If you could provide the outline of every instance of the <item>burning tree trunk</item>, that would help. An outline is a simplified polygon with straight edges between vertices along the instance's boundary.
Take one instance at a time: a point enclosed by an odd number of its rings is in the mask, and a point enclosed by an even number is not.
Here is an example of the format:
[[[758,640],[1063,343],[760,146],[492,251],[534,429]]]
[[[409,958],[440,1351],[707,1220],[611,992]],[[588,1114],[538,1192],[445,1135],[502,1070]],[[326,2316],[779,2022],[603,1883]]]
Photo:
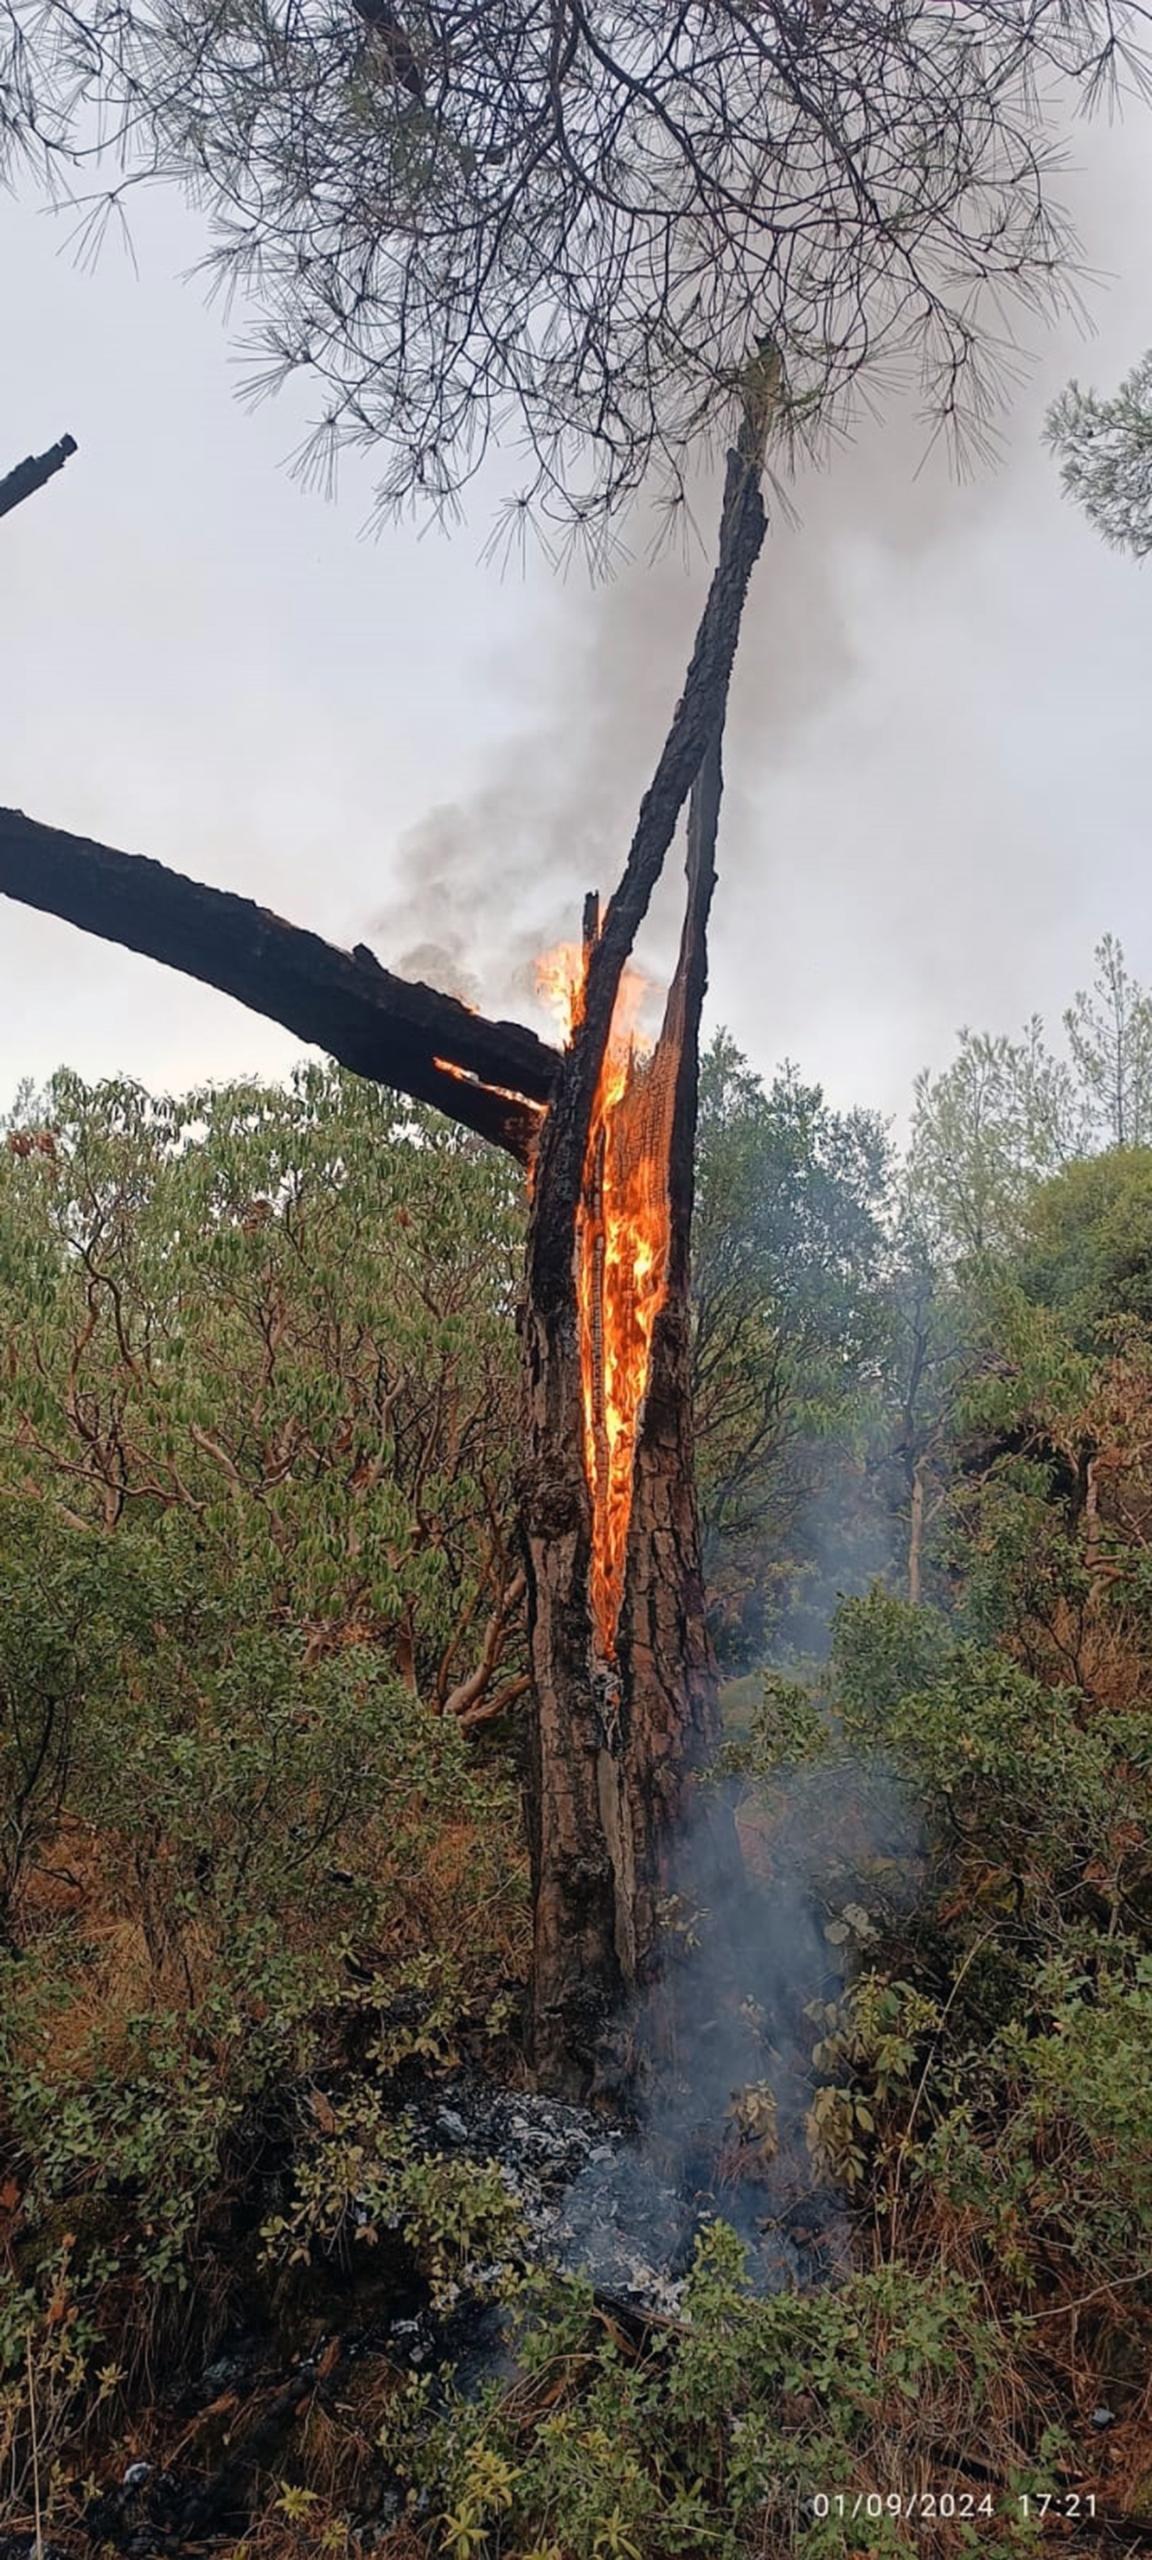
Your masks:
[[[525,1513],[532,1573],[537,1748],[531,1811],[535,1888],[534,2046],[540,2075],[566,2087],[594,2072],[606,2026],[653,1973],[674,1876],[671,1862],[689,1810],[694,1779],[716,1742],[716,1685],[704,1611],[691,1424],[688,1244],[692,1210],[699,1023],[721,774],[717,737],[693,794],[689,833],[689,891],[680,958],[659,1041],[650,1059],[609,1050],[607,1111],[594,1113],[586,1185],[577,1219],[575,1327],[560,1327],[533,1368],[533,1474]],[[577,1452],[563,1488],[575,1532],[555,1537],[559,1457]],[[723,1816],[712,1808],[708,1827],[723,1857]],[[553,1423],[575,1410],[566,1438]]]
[[[524,1318],[529,1371],[530,1453],[524,1499],[535,1717],[530,1819],[535,1910],[534,2047],[539,2075],[555,2086],[577,2086],[594,2072],[608,2024],[654,1971],[674,1852],[696,1775],[715,1738],[715,1685],[704,1615],[691,1428],[688,1285],[700,1023],[721,782],[720,744],[739,612],[765,527],[759,489],[761,423],[748,418],[727,474],[718,566],[687,684],[621,883],[602,923],[591,917],[566,1071],[544,1126],[538,1153]],[[650,1060],[638,1061],[621,1018],[622,974],[675,827],[677,758],[692,722],[687,899],[679,959],[659,1040]]]
[[[522,1511],[534,1698],[530,1826],[535,1892],[534,2042],[540,2076],[570,2088],[592,2077],[610,2019],[653,1971],[676,1834],[715,1730],[715,1690],[705,1625],[692,1461],[687,1293],[699,1031],[721,781],[720,740],[746,588],[766,530],[759,483],[778,370],[762,350],[745,380],[742,428],[727,468],[718,557],[683,694],[641,812],[624,873],[603,915],[590,913],[569,1043],[562,1057],[519,1025],[489,1022],[434,990],[391,977],[368,952],[343,953],[264,910],[145,861],[0,810],[0,891],[201,978],[322,1045],[352,1068],[438,1107],[530,1165],[533,1191],[523,1317],[529,1422]],[[685,805],[689,803],[687,900],[679,960],[656,1049],[642,1060],[626,1035],[620,995],[626,966]]]

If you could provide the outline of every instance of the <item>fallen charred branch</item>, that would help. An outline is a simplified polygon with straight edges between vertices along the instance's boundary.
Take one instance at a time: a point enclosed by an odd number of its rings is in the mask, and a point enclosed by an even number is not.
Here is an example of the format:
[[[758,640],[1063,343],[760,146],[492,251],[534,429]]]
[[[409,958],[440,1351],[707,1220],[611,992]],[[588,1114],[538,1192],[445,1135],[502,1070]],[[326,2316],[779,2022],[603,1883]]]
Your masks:
[[[436,989],[395,976],[368,955],[349,954],[245,898],[199,883],[156,862],[48,827],[15,810],[0,810],[0,892],[211,985],[311,1042],[360,1075],[384,1082],[526,1160],[560,1069],[559,1056],[526,1027],[489,1020]]]
[[[67,461],[78,449],[76,439],[66,433],[58,442],[41,455],[27,457],[0,481],[0,516],[5,515],[33,494],[62,469]]]

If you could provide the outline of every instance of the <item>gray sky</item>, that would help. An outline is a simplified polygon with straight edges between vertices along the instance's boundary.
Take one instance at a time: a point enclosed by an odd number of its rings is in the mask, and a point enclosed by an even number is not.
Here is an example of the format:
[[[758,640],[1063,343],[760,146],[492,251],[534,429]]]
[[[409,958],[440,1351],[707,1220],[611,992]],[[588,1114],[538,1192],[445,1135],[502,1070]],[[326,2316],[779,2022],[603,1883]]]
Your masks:
[[[82,448],[63,474],[2,527],[1,798],[37,816],[240,890],[345,943],[366,937],[391,964],[442,945],[442,965],[495,1007],[524,1003],[525,956],[536,942],[575,926],[583,887],[610,884],[683,672],[704,566],[638,556],[605,591],[536,563],[504,574],[482,560],[492,492],[451,537],[408,530],[365,538],[372,473],[348,462],[335,504],[301,491],[284,468],[307,415],[303,391],[251,414],[234,397],[240,368],[223,319],[187,281],[202,235],[177,201],[155,193],[132,218],[139,275],[113,243],[90,274],[77,269],[59,218],[3,200],[9,362],[0,391],[0,468],[71,430]],[[908,416],[871,433],[796,491],[801,526],[775,531],[757,577],[734,701],[710,1008],[766,1071],[787,1053],[837,1099],[902,1111],[917,1066],[944,1063],[961,1021],[1012,1029],[1035,1007],[1055,1022],[1106,929],[1119,933],[1136,974],[1152,978],[1152,892],[1147,855],[1152,776],[1152,574],[1105,550],[1063,501],[1038,429],[1047,397],[1072,370],[1108,389],[1152,338],[1146,250],[1152,214],[1152,126],[1139,118],[1079,132],[1066,185],[1098,283],[1089,296],[1097,334],[1037,335],[1041,361],[1014,403],[1001,468],[961,487],[936,463],[914,476],[923,438]],[[287,1065],[298,1044],[222,998],[3,900],[0,904],[0,1098],[65,1061],[89,1075],[126,1070],[159,1087]]]

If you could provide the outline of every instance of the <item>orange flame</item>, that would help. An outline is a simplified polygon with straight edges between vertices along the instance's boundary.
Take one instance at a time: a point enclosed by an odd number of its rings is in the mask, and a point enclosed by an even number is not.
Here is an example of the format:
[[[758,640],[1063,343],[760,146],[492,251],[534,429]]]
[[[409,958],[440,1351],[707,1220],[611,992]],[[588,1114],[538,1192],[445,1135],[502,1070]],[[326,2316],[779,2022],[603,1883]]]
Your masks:
[[[546,1106],[542,1102],[522,1094],[515,1089],[489,1082],[470,1070],[465,1069],[447,1059],[434,1055],[432,1063],[436,1069],[461,1082],[473,1084],[481,1091],[521,1105],[523,1109],[543,1115]]]
[[[585,1465],[592,1506],[591,1600],[598,1651],[607,1664],[614,1656],[623,1592],[636,1448],[649,1373],[654,1326],[665,1294],[670,1226],[661,1061],[638,1029],[638,1016],[648,990],[643,974],[629,966],[623,975],[592,1110],[577,1227],[577,1293]],[[582,1018],[586,955],[578,945],[564,945],[538,963],[538,986],[570,1039]]]
[[[584,983],[586,972],[586,955],[578,943],[562,943],[537,958],[535,964],[536,990],[542,1004],[566,1043],[570,1042],[583,1018]]]

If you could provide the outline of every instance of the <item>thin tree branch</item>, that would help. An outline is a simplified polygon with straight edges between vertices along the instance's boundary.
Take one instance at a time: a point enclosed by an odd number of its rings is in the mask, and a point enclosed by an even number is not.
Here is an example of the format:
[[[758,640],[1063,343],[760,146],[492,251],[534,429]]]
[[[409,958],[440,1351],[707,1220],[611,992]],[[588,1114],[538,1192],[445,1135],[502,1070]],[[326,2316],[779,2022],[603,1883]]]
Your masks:
[[[474,1671],[450,1692],[444,1704],[443,1713],[464,1723],[476,1720],[476,1710],[488,1691],[500,1657],[509,1618],[526,1594],[526,1576],[522,1570],[517,1572],[500,1596],[488,1620],[480,1661]],[[514,1694],[521,1694],[513,1683]]]
[[[389,974],[362,946],[352,955],[237,895],[200,884],[156,862],[45,826],[18,811],[0,810],[0,893],[201,980],[301,1036],[356,1072],[436,1108],[526,1162],[560,1071],[560,1056],[530,1030],[516,1023],[491,1021],[438,990]]]
[[[68,458],[78,450],[76,441],[70,434],[66,434],[41,456],[29,456],[12,470],[0,483],[0,516],[5,515],[34,493],[63,468]]]

